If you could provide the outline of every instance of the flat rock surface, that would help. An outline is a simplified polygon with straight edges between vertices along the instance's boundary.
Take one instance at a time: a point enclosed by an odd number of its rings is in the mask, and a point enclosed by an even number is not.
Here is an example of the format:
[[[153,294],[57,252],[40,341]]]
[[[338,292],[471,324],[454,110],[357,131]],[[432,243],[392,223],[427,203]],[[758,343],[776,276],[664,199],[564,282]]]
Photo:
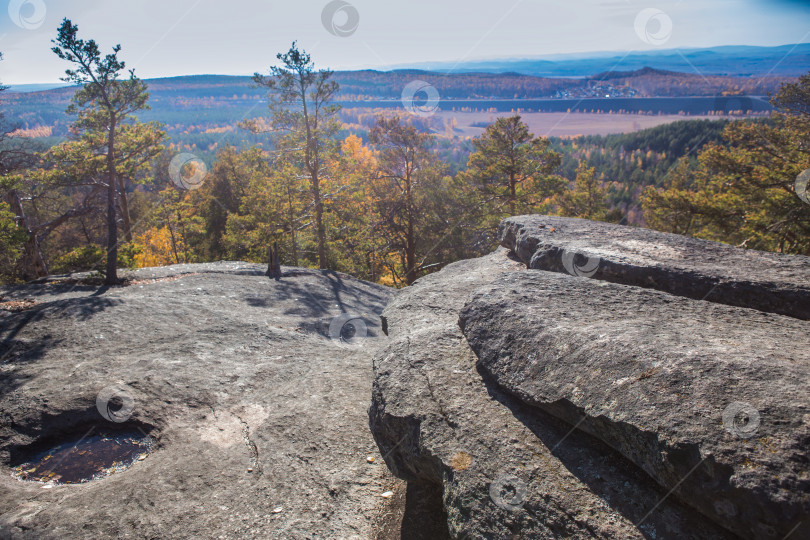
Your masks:
[[[62,281],[0,290],[5,302],[27,303],[27,310],[0,315],[0,537],[43,538],[371,538],[385,499],[380,496],[398,482],[390,476],[366,425],[372,373],[370,359],[381,338],[378,316],[391,290],[335,273],[284,268],[286,275],[279,283],[263,277],[264,267],[240,263],[220,263],[141,270],[127,275],[134,280],[130,286],[105,289]],[[139,430],[155,439],[153,453],[129,469],[95,481],[44,488],[42,483],[16,480],[9,472],[42,440],[60,441],[121,426]],[[101,417],[96,402],[101,390],[114,385],[128,392],[134,406],[128,421],[117,425]],[[363,319],[365,331],[356,318],[351,328],[367,336],[350,344],[336,339],[347,315]]]
[[[533,215],[508,218],[502,221],[498,232],[501,245],[513,251],[530,268],[564,273],[666,291],[678,295],[787,315],[805,320],[810,319],[810,256],[790,256],[736,248],[723,244],[644,229],[578,219]]]
[[[671,497],[641,469],[606,444],[535,407],[528,406],[481,376],[475,355],[458,327],[458,315],[470,293],[495,282],[529,274],[522,263],[510,259],[504,249],[484,258],[452,264],[440,272],[418,280],[415,285],[399,292],[382,314],[391,342],[375,355],[374,366],[375,377],[369,419],[372,432],[389,467],[398,476],[412,483],[434,484],[441,489],[451,538],[516,538],[535,539],[578,538],[730,538],[734,536]]]
[[[685,298],[651,290],[549,272],[528,271],[501,275],[476,292],[460,313],[460,324],[485,373],[507,392],[599,438],[648,473],[658,484],[729,530],[748,538],[810,538],[810,394],[810,323],[790,317]]]

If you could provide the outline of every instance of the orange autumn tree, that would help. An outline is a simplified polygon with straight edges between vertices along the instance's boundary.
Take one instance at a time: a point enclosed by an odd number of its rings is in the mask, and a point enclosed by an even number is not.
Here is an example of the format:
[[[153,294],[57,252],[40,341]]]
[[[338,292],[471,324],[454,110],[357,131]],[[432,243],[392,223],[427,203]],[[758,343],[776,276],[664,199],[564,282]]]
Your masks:
[[[146,223],[146,230],[134,238],[137,251],[135,262],[137,267],[150,267],[195,262],[203,260],[200,254],[193,249],[193,245],[198,244],[203,235],[203,218],[196,214],[197,210],[192,203],[191,192],[180,189],[171,184],[158,193],[158,199],[153,204]]]

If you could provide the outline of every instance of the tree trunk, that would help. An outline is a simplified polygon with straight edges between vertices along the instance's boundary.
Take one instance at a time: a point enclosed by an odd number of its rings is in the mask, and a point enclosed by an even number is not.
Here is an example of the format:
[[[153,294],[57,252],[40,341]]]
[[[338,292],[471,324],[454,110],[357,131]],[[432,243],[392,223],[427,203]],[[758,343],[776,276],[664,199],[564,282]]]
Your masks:
[[[412,199],[411,186],[411,181],[407,178],[406,183],[407,227],[406,236],[406,282],[409,286],[414,283],[417,275],[416,268],[416,252],[414,228],[414,220]]]
[[[328,269],[328,263],[326,253],[325,229],[323,223],[323,204],[321,198],[319,182],[319,173],[320,161],[318,151],[318,141],[314,135],[308,109],[306,89],[307,85],[303,73],[299,72],[298,80],[304,120],[306,131],[306,139],[305,162],[310,175],[312,193],[316,216],[316,233],[318,248],[318,260],[320,269]],[[316,126],[318,120],[317,107],[314,121]]]
[[[318,248],[318,260],[320,269],[328,269],[328,264],[326,250],[325,231],[323,223],[323,204],[321,198],[317,173],[312,173],[312,191],[316,217],[316,232]]]
[[[287,189],[288,199],[288,216],[290,229],[292,248],[293,264],[294,268],[299,266],[298,258],[297,245],[296,233],[292,197],[289,185]]]
[[[118,283],[117,268],[117,257],[118,249],[116,199],[117,191],[116,187],[117,181],[115,168],[114,139],[114,135],[116,127],[116,120],[113,118],[109,127],[107,159],[107,167],[108,179],[107,192],[107,253],[105,285],[114,285]]]
[[[177,247],[177,244],[173,227],[168,226],[172,246],[172,250],[174,255],[175,260],[175,264],[180,264]]]
[[[279,281],[281,277],[281,272],[278,246],[275,241],[271,246],[268,247],[268,268],[265,275],[277,281]]]
[[[12,190],[8,195],[7,200],[12,210],[17,217],[18,226],[24,229],[29,237],[25,240],[23,256],[19,264],[19,271],[24,280],[28,281],[47,276],[49,272],[42,253],[37,232],[32,230],[24,211],[20,197],[16,190]]]
[[[510,192],[510,197],[509,202],[510,210],[510,214],[512,217],[516,215],[516,186],[515,173],[511,171],[509,180]]]
[[[123,230],[126,243],[132,243],[133,239],[131,227],[131,222],[126,191],[123,179],[118,176],[118,187],[120,194],[121,212],[122,214]]]
[[[36,233],[31,232],[25,242],[23,257],[21,263],[21,273],[24,280],[29,281],[48,276],[49,272],[43,258],[39,241]]]

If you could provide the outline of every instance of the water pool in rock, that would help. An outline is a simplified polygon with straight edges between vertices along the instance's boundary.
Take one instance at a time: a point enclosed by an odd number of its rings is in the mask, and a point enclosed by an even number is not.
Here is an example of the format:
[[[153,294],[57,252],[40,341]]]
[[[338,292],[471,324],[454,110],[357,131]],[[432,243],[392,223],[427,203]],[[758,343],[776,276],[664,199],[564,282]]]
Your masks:
[[[21,480],[34,481],[49,484],[69,484],[82,483],[101,478],[127,469],[135,462],[145,459],[152,449],[153,439],[138,433],[117,433],[88,436],[72,441],[66,442],[34,455],[30,460],[14,468],[12,475]]]

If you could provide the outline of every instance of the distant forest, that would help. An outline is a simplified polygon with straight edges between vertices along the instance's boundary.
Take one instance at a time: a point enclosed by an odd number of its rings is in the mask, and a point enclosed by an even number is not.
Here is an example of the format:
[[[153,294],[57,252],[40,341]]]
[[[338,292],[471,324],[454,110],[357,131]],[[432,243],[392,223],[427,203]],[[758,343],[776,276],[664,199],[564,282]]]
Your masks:
[[[436,88],[445,108],[452,108],[453,100],[499,100],[625,97],[702,97],[767,96],[776,92],[782,84],[795,80],[777,76],[757,78],[697,75],[662,71],[647,68],[632,72],[608,72],[582,79],[545,78],[514,74],[442,74],[411,70],[389,72],[363,71],[333,73],[333,80],[340,85],[334,98],[341,101],[392,100],[399,103],[404,86],[415,80],[422,80]],[[157,120],[166,125],[168,132],[174,135],[233,127],[238,119],[263,116],[266,110],[266,92],[255,86],[249,77],[234,77],[206,75],[148,80],[151,109],[140,112],[139,119],[146,121]],[[48,135],[65,136],[71,120],[64,113],[75,90],[70,87],[40,92],[26,93],[5,93],[4,109],[8,117],[15,119],[20,128],[33,131],[44,130]],[[727,100],[718,102],[718,111],[727,106]]]

